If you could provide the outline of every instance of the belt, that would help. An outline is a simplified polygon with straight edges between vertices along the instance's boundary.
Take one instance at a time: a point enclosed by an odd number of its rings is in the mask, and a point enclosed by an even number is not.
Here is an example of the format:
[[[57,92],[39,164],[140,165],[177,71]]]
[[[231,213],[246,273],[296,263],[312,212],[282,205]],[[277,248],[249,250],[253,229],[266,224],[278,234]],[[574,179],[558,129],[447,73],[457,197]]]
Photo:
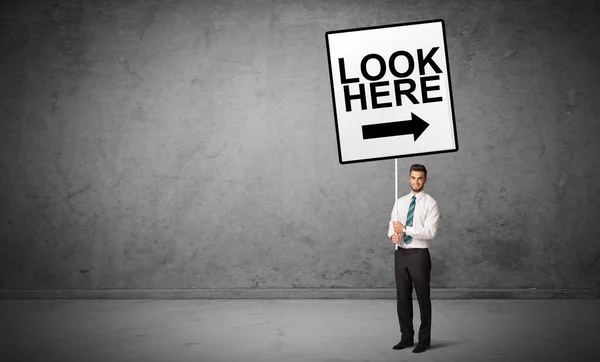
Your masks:
[[[396,250],[399,251],[399,250],[406,251],[412,251],[423,250],[427,250],[430,248],[407,248],[397,247]]]

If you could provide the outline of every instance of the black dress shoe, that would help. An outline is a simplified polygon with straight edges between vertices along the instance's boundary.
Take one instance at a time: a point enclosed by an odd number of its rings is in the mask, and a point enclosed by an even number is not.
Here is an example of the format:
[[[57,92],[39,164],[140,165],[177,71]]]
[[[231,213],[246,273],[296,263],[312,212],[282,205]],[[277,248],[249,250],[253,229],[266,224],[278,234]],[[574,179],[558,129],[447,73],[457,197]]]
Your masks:
[[[431,347],[429,346],[431,345],[422,343],[417,343],[417,345],[413,350],[412,352],[415,353],[420,353],[424,352]]]
[[[413,346],[414,344],[414,342],[412,341],[400,341],[399,343],[394,346],[393,347],[394,350],[400,350],[410,346]]]

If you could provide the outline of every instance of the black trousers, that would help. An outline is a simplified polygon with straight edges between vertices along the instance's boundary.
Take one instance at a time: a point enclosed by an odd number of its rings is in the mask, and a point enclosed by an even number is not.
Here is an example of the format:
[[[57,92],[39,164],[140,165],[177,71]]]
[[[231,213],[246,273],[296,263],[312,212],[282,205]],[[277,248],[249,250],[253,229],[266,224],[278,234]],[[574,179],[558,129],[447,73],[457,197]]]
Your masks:
[[[431,338],[431,317],[432,313],[431,308],[430,287],[431,258],[428,248],[421,248],[407,249],[399,248],[395,252],[395,274],[397,294],[397,310],[402,338],[402,340],[407,340],[414,341],[413,314],[412,291],[414,286],[418,301],[420,312],[421,322],[418,337],[418,343],[430,344]]]

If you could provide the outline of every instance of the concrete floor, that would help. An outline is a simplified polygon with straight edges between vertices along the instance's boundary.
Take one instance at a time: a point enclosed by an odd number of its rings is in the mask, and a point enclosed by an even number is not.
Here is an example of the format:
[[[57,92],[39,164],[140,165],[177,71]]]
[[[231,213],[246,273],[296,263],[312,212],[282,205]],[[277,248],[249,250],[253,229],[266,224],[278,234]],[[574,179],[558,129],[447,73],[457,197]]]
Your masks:
[[[423,354],[414,354],[410,350],[394,351],[391,347],[400,339],[394,300],[302,300],[0,300],[0,361],[61,361],[103,362],[114,361],[193,361],[197,362],[238,361],[325,361],[329,362],[358,361],[600,361],[600,300],[433,300],[432,348]],[[416,309],[415,326],[419,325],[418,309]]]

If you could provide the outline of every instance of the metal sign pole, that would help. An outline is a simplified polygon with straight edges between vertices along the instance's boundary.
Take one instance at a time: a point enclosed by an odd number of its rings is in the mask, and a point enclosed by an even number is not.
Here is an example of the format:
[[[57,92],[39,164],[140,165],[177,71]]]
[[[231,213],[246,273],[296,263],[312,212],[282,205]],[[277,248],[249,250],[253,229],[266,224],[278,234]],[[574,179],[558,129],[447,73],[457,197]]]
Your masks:
[[[398,168],[397,162],[397,158],[394,159],[395,163],[395,199],[394,204],[396,204],[398,200],[398,175],[397,166]],[[399,214],[398,205],[396,205],[396,221],[399,221]]]

